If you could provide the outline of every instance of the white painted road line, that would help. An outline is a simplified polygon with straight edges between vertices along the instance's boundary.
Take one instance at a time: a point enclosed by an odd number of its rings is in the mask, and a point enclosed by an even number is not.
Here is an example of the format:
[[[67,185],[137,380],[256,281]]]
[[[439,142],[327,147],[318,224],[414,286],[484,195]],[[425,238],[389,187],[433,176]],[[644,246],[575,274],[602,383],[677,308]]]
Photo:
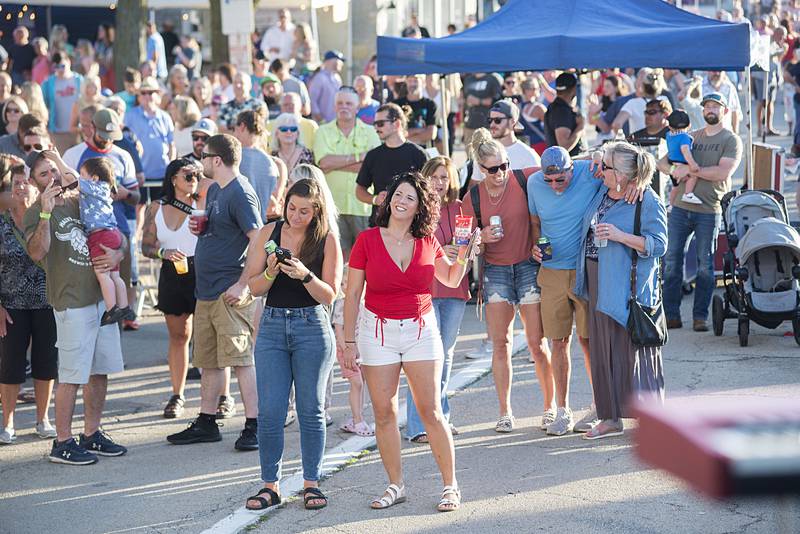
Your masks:
[[[328,450],[323,459],[322,477],[326,478],[356,458],[362,455],[364,451],[376,448],[376,440],[374,436],[370,437],[353,436],[338,446]],[[254,511],[248,510],[243,506],[215,524],[204,532],[204,534],[234,534],[257,522],[261,517],[267,515],[280,508],[276,507],[263,511]],[[470,364],[451,377],[448,389],[448,393],[456,392],[464,389],[484,376],[491,370],[491,356],[479,359],[471,360]],[[285,477],[280,481],[281,493],[285,496],[299,494],[303,488],[302,470],[298,471]],[[514,336],[512,355],[526,349],[524,334]],[[406,422],[406,403],[402,402],[399,406],[398,413],[398,426],[404,426]]]

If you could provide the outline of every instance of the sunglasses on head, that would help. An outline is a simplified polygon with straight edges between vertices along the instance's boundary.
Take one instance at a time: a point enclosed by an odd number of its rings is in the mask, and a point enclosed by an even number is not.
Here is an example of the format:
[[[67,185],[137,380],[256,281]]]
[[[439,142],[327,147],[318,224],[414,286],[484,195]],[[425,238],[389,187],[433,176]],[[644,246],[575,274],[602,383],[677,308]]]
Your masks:
[[[488,120],[490,124],[496,124],[498,125],[502,123],[508,119],[508,117],[490,117]]]
[[[279,132],[285,133],[289,132],[294,133],[298,131],[298,127],[296,126],[281,126],[277,128]]]
[[[201,141],[205,142],[207,141],[209,137],[205,135],[192,135],[192,139],[194,142]]]
[[[42,144],[38,143],[34,144],[24,144],[23,147],[24,151],[28,152],[34,149],[38,151],[42,151],[44,148]]]
[[[496,174],[500,171],[505,172],[508,168],[509,165],[507,161],[499,165],[488,167],[480,165],[486,172],[488,174],[492,175]]]

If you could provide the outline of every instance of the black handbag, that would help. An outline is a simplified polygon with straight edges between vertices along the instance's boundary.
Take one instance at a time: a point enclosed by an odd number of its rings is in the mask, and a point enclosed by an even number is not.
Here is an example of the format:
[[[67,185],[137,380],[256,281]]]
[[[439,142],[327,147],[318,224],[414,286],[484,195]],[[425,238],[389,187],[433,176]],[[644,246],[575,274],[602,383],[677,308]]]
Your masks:
[[[668,333],[665,313],[663,307],[663,294],[656,305],[652,307],[644,306],[636,300],[636,287],[638,255],[637,250],[632,250],[632,262],[630,278],[631,292],[629,303],[629,315],[627,325],[627,329],[634,345],[646,347],[660,347],[666,344],[668,337]],[[634,225],[634,235],[641,236],[641,209],[642,203],[640,199],[636,205]],[[659,293],[661,293],[661,280],[659,274],[658,285]]]

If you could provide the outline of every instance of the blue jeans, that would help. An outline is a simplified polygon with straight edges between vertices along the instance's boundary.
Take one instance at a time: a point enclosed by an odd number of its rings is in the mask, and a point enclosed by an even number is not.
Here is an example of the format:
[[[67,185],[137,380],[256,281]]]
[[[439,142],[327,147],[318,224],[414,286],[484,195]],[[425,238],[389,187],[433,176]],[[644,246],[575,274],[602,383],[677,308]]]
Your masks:
[[[449,421],[450,411],[447,393],[447,385],[449,381],[455,346],[459,332],[466,305],[466,301],[456,298],[435,298],[432,302],[436,318],[439,326],[444,352],[441,382],[441,401],[444,418]],[[407,413],[406,437],[412,438],[426,432],[418,413],[409,388],[406,395]]]
[[[284,424],[287,413],[290,387],[295,384],[297,414],[300,431],[303,477],[309,481],[319,481],[326,439],[324,407],[326,385],[333,362],[333,333],[328,312],[321,306],[302,308],[281,308],[265,307],[254,352],[258,393],[259,393],[258,438],[262,480],[266,482],[275,482],[281,479],[281,468],[284,445]]]
[[[713,261],[721,218],[721,214],[696,213],[674,206],[668,218],[668,245],[665,262],[663,292],[665,312],[668,319],[680,319],[680,306],[683,294],[682,289],[685,244],[694,232],[697,255],[697,272],[694,295],[693,320],[707,320],[709,307],[715,284]]]

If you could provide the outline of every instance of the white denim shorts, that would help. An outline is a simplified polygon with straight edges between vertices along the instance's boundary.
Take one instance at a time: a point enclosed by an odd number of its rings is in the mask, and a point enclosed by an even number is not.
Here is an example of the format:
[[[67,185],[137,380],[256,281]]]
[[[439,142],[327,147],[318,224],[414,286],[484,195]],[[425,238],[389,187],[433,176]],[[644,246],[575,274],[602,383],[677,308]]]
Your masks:
[[[443,360],[444,356],[442,342],[435,314],[433,310],[420,317],[399,320],[382,318],[363,307],[360,314],[357,339],[361,365],[372,366],[386,365],[414,361],[428,361]]]
[[[120,335],[117,323],[100,327],[100,321],[105,309],[102,299],[98,304],[74,309],[68,308],[62,311],[54,310],[57,333],[58,367],[59,382],[82,385],[88,383],[90,375],[107,375],[122,372],[124,368],[120,342]]]

